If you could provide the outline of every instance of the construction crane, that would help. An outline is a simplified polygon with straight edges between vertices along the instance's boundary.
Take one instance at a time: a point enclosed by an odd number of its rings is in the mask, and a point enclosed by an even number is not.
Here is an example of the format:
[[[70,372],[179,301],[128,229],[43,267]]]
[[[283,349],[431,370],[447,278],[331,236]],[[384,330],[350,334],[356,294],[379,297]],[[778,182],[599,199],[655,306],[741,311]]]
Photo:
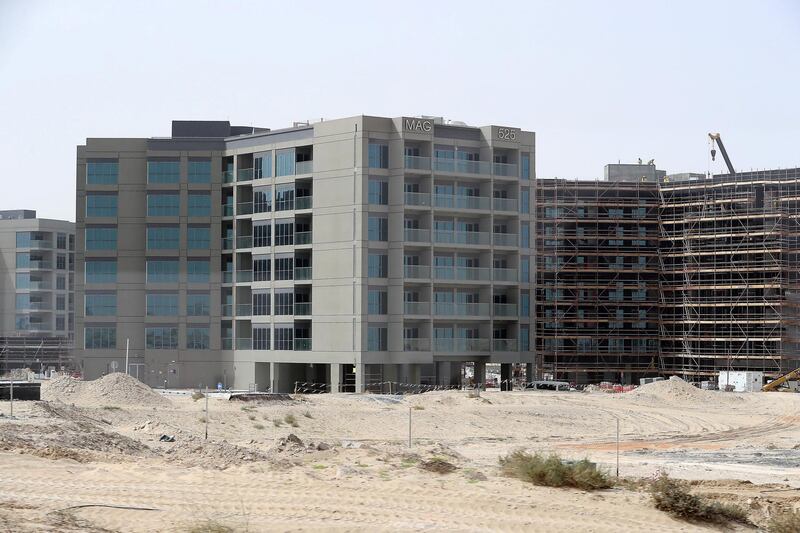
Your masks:
[[[776,391],[785,383],[796,380],[800,380],[800,367],[779,377],[767,384],[762,387],[762,392]]]
[[[719,133],[709,133],[708,135],[711,140],[712,145],[711,152],[712,161],[715,161],[716,151],[714,147],[715,143],[718,146],[723,157],[729,172],[729,174],[734,175],[736,174],[730,159],[722,141],[721,137]]]

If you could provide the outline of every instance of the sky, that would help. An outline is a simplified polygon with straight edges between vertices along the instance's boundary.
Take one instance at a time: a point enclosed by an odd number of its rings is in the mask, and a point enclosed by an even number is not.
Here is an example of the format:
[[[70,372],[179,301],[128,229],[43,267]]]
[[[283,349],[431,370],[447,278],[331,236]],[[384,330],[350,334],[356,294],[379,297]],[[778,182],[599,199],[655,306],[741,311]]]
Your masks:
[[[230,120],[233,124],[280,128],[301,120],[329,119],[360,114],[384,116],[436,115],[478,126],[493,124],[519,127],[537,132],[537,177],[601,179],[605,163],[655,159],[657,166],[669,172],[724,172],[723,161],[710,162],[707,133],[720,131],[736,170],[800,167],[800,0],[542,1],[302,1],[72,1],[0,0],[0,158],[3,162],[0,209],[36,209],[40,217],[75,220],[75,153],[87,137],[168,137],[172,119]]]

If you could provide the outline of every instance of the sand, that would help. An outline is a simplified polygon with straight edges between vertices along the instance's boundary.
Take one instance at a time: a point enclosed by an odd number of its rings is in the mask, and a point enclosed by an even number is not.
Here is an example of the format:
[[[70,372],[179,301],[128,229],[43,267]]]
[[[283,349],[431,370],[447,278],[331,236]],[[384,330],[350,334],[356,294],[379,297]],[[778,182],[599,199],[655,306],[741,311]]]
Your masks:
[[[588,458],[614,473],[616,422],[620,420],[620,469],[623,476],[648,477],[659,471],[697,482],[694,490],[748,507],[753,522],[762,523],[779,508],[800,506],[799,395],[772,393],[733,394],[702,391],[678,381],[658,382],[624,394],[533,391],[487,392],[476,398],[462,391],[443,391],[403,397],[368,395],[296,395],[292,401],[246,404],[211,398],[206,442],[203,403],[184,396],[167,399],[148,389],[135,394],[129,383],[107,387],[115,377],[107,376],[108,383],[53,382],[46,386],[48,402],[15,404],[16,421],[0,417],[0,476],[8,483],[0,483],[0,530],[19,531],[186,531],[211,519],[239,531],[402,531],[422,529],[441,531],[557,531],[577,528],[588,531],[690,531],[711,529],[678,521],[653,508],[647,493],[621,488],[595,492],[538,487],[499,475],[498,457],[516,449],[559,453],[567,458]],[[449,474],[432,473],[418,466],[439,456],[457,467]],[[412,447],[407,447],[409,416],[412,422]],[[137,507],[133,509],[98,507],[65,508],[90,505]],[[174,437],[174,442],[160,442],[162,434]],[[0,403],[0,412],[7,412],[7,403]]]

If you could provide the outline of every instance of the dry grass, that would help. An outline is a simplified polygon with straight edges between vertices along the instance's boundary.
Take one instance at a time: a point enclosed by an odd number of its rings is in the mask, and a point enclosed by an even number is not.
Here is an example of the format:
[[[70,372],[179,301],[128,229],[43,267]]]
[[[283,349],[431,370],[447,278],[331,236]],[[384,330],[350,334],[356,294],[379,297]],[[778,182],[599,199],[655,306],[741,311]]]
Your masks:
[[[284,422],[288,424],[292,427],[299,427],[299,423],[298,423],[296,418],[293,414],[289,413],[291,414],[286,414],[284,418]]]
[[[194,393],[193,391],[191,398],[195,401],[205,398],[205,394],[201,393],[203,392],[196,391]]]
[[[441,458],[435,457],[428,461],[423,461],[418,464],[418,467],[424,470],[441,474],[453,473],[457,468],[455,465]]]
[[[279,427],[282,426],[283,421],[279,418],[273,418],[272,422],[275,427]]]
[[[770,533],[795,533],[800,532],[800,510],[788,510],[783,512],[777,513],[772,515],[767,525],[767,531]]]
[[[423,410],[426,408],[422,405],[416,404],[418,405],[413,405],[412,408],[414,410]]]
[[[248,414],[248,419],[252,421],[256,419],[256,416],[254,414],[250,414],[249,416]]]
[[[575,461],[565,461],[555,454],[547,456],[540,454],[531,454],[521,451],[515,451],[499,460],[503,475],[531,482],[536,485],[555,487],[572,487],[587,490],[595,490],[608,488],[612,486],[612,482],[606,473],[598,469],[595,464],[587,460]]]
[[[190,526],[186,529],[186,533],[234,533],[235,531],[233,528],[225,525],[213,520],[208,520],[203,522],[197,523]]]
[[[651,484],[650,491],[656,508],[684,520],[708,522],[719,524],[726,524],[730,522],[749,523],[746,511],[738,506],[707,500],[690,493],[687,484],[670,478],[663,474]]]
[[[265,426],[259,423],[255,423],[257,424],[253,424],[254,429],[258,430],[262,430],[266,427]]]

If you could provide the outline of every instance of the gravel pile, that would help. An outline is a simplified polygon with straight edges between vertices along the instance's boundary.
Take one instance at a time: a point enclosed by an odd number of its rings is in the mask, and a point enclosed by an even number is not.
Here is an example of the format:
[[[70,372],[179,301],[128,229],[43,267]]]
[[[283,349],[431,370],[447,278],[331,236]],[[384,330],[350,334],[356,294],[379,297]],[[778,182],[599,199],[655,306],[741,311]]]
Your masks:
[[[90,407],[100,407],[106,405],[141,407],[168,407],[172,405],[169,400],[137,379],[123,373],[112,373],[93,381],[84,381],[76,380],[68,376],[62,376],[43,383],[41,391],[42,399],[48,401],[57,401]]]

